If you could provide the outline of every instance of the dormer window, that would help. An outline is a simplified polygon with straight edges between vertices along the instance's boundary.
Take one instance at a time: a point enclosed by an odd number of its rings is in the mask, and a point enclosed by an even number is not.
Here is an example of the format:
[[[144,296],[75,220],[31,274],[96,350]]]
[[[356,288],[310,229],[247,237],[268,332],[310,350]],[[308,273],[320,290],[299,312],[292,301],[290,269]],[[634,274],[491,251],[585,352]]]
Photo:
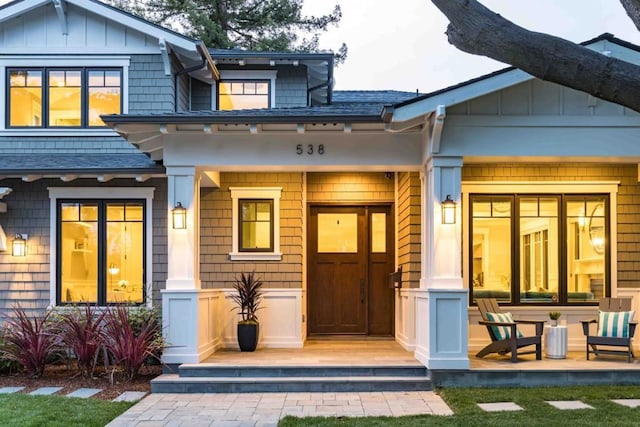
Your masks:
[[[23,69],[9,68],[8,75],[7,125],[12,128],[76,128],[105,127],[99,115],[108,114],[119,114],[122,110],[122,69],[104,69],[82,68],[65,69],[57,68],[35,68]]]
[[[234,110],[270,108],[270,81],[266,80],[225,80],[218,83],[218,110]]]

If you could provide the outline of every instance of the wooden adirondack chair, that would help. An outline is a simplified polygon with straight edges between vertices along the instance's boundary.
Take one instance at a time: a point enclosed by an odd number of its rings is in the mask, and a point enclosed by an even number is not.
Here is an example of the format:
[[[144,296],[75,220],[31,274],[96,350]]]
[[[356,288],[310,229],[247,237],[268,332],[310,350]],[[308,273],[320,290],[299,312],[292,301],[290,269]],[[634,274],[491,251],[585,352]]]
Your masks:
[[[486,326],[492,342],[475,355],[480,358],[491,353],[497,353],[503,355],[511,352],[511,361],[515,363],[519,354],[536,354],[536,359],[541,361],[542,355],[542,345],[541,340],[545,321],[529,320],[495,321],[490,317],[497,317],[492,314],[503,314],[495,298],[477,298],[476,300],[482,319],[479,323]],[[531,324],[535,325],[535,336],[523,336],[518,332],[517,324]],[[521,347],[535,346],[535,350],[518,351]]]
[[[634,357],[632,347],[632,341],[637,323],[632,321],[633,313],[631,310],[632,298],[604,298],[600,300],[599,307],[599,315],[598,319],[581,320],[584,335],[586,336],[586,357],[588,361],[591,353],[597,356],[601,354],[612,355],[622,355],[627,356],[629,364]],[[631,313],[622,320],[620,326],[627,328],[619,334],[623,336],[608,336],[612,333],[607,333],[605,328],[601,330],[599,323],[600,319],[604,319],[604,313],[622,313],[625,312]],[[597,324],[596,333],[592,335],[590,324]],[[613,349],[610,347],[624,347],[624,349]]]

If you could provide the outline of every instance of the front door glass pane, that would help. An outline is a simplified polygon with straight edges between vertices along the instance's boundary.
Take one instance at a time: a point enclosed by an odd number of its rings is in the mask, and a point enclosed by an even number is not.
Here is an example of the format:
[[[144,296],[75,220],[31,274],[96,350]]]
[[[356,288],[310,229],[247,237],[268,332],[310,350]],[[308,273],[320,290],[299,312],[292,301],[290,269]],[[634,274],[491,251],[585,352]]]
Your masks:
[[[330,213],[318,213],[318,253],[358,253],[358,217],[357,213],[340,213],[336,214]]]
[[[485,199],[472,201],[472,239],[471,243],[472,253],[471,274],[473,285],[473,294],[475,298],[489,297],[504,301],[511,301],[511,251],[512,246],[511,227],[512,205],[510,199],[498,198],[493,200]]]
[[[375,253],[386,253],[386,213],[371,213],[371,230],[372,236],[371,251]]]

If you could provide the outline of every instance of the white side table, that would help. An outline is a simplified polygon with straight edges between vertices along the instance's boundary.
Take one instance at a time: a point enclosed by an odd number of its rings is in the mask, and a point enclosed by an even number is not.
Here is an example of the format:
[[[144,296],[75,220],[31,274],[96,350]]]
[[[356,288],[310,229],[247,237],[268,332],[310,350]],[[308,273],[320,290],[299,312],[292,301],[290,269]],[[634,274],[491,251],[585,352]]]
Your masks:
[[[546,357],[552,359],[562,359],[566,358],[568,343],[568,329],[566,325],[551,326],[547,325],[544,332],[545,340],[545,347]]]

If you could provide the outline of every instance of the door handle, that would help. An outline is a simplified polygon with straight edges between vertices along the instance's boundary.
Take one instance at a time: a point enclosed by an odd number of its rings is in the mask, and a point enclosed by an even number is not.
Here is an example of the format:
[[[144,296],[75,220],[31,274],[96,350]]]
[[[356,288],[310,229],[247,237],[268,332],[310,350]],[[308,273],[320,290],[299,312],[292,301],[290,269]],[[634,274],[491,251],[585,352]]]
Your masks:
[[[360,280],[360,302],[363,303],[364,303],[365,295],[365,281],[362,277]]]

